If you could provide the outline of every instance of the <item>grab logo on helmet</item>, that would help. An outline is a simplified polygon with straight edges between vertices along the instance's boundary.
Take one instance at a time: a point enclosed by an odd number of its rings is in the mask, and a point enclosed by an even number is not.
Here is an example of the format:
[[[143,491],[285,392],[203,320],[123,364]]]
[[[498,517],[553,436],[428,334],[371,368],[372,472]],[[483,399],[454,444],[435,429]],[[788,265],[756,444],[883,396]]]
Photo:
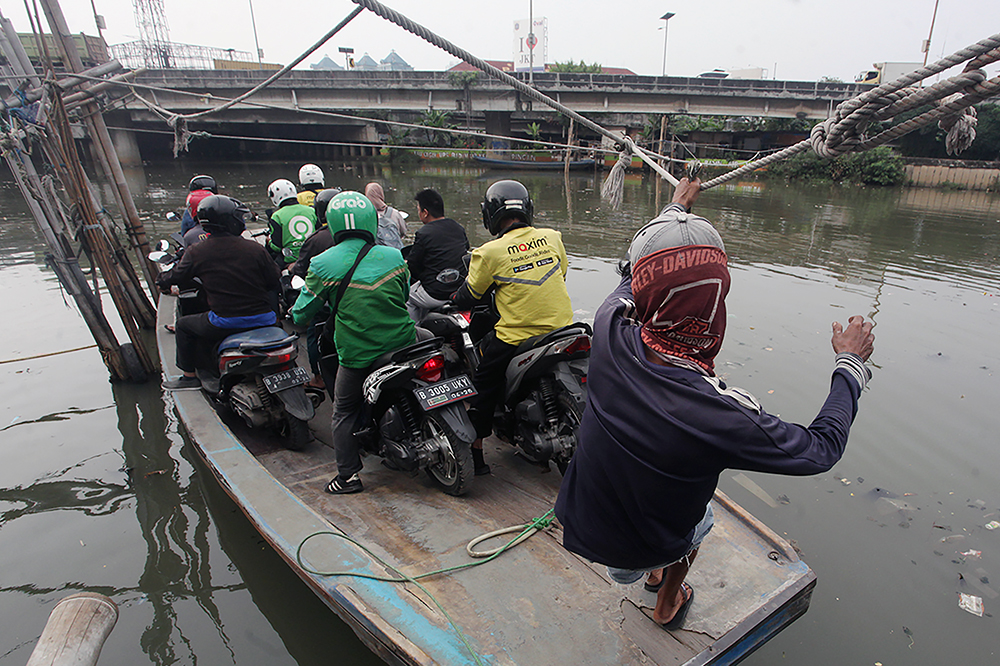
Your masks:
[[[315,226],[313,221],[309,218],[303,215],[295,215],[288,223],[288,229],[293,238],[299,241],[304,241],[307,237],[313,233]]]

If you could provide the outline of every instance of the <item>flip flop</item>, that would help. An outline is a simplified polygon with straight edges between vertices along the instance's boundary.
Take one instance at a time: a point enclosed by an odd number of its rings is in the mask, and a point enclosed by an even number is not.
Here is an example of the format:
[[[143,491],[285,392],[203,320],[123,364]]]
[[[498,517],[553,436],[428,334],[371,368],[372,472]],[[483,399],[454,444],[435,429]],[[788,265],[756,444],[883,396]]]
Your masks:
[[[661,625],[664,630],[674,630],[680,628],[684,622],[694,598],[694,589],[684,581],[681,590],[687,589],[689,593],[686,600],[677,611],[672,619],[665,624]]]
[[[663,585],[665,581],[665,577],[664,572],[661,572],[661,578],[659,583],[655,585],[652,585],[647,582],[644,582],[643,586],[646,591],[653,592],[658,592]],[[648,576],[647,579],[648,582]]]

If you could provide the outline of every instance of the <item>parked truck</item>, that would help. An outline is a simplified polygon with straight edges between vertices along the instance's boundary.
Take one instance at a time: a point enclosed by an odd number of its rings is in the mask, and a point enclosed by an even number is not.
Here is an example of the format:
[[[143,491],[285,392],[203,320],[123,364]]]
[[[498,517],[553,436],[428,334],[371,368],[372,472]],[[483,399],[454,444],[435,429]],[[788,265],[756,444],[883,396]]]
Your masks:
[[[893,81],[904,75],[922,67],[922,63],[918,62],[883,62],[881,63],[873,63],[872,69],[863,71],[856,76],[855,81],[857,83],[876,85]]]

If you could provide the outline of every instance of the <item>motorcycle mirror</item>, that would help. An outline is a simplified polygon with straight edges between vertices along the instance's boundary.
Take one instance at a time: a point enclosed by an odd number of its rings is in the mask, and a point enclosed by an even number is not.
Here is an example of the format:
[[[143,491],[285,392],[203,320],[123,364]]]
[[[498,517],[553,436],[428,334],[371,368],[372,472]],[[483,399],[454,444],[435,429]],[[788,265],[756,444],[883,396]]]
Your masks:
[[[285,258],[289,258],[293,256],[293,250],[290,248],[283,248],[282,253]]]
[[[291,288],[295,290],[301,290],[305,285],[305,280],[300,276],[296,275],[292,277],[290,284]]]
[[[165,264],[173,262],[173,257],[166,252],[161,251],[157,250],[158,251],[153,251],[148,254],[147,258],[151,261],[158,264]]]
[[[178,218],[177,214],[171,211],[171,212],[166,213],[165,217],[168,221],[172,222],[176,222],[179,218]]]

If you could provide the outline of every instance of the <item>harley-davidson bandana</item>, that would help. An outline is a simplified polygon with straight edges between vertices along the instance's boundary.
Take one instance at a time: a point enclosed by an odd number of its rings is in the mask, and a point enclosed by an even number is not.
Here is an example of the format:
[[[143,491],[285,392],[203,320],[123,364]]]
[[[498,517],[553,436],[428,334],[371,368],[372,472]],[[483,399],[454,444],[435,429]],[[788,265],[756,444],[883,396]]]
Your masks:
[[[648,347],[660,356],[675,357],[695,364],[714,376],[714,358],[721,349],[726,323],[725,298],[731,285],[726,253],[714,246],[683,246],[664,249],[645,256],[632,267],[632,287],[637,317],[642,325],[641,338]]]

